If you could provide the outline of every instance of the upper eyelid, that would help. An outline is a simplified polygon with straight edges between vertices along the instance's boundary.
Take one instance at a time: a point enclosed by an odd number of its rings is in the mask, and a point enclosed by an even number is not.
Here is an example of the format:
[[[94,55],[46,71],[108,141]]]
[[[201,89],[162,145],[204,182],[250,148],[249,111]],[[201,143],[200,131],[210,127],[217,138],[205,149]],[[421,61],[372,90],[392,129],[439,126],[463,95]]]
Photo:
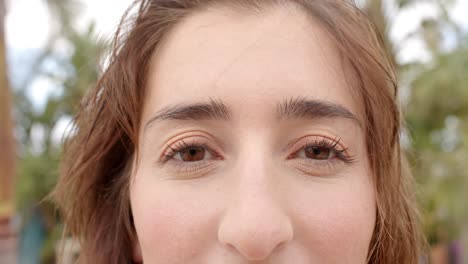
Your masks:
[[[287,157],[303,149],[305,146],[315,144],[313,143],[320,144],[323,140],[329,147],[333,147],[336,151],[340,151],[344,150],[345,155],[350,156],[349,152],[349,148],[345,147],[340,138],[337,137],[333,138],[328,136],[320,135],[307,135],[299,138],[289,143],[287,149],[284,151],[287,151],[286,156]],[[198,136],[185,137],[189,139],[183,138],[175,141],[175,143],[171,144],[167,144],[166,150],[161,154],[161,158],[167,155],[174,155],[183,148],[186,144],[188,147],[193,146],[198,146],[207,147],[209,151],[216,155],[222,155],[222,152],[218,148],[213,145],[217,144],[205,136],[197,135]],[[301,140],[308,137],[311,137],[315,139],[308,139],[303,142]],[[203,140],[198,139],[193,139],[193,137],[198,138],[203,138]],[[176,150],[178,151],[171,150],[171,148]],[[288,150],[292,148],[292,151]]]
[[[190,130],[185,130],[178,133],[172,135],[172,136],[168,137],[165,144],[163,144],[164,146],[171,145],[181,140],[188,138],[194,138],[192,137],[199,138],[204,138],[211,141],[216,141],[216,137],[213,135],[208,131],[204,129],[188,129]]]
[[[340,151],[345,149],[345,154],[348,154],[349,148],[343,143],[339,137],[332,138],[328,136],[320,135],[307,135],[302,137],[301,137],[288,144],[288,149],[293,149],[293,153],[300,150],[305,146],[309,144],[314,144],[312,143],[320,144],[321,141],[327,142],[330,146],[335,146],[333,147]],[[310,137],[312,137],[315,139],[306,139]],[[304,137],[305,138],[306,138],[305,142],[303,142]]]
[[[175,143],[169,144],[168,143],[160,158],[165,158],[163,157],[167,155],[171,155],[175,154],[186,146],[190,147],[191,146],[206,146],[212,151],[217,154],[218,154],[218,150],[213,145],[212,141],[207,138],[203,136],[191,136],[190,138],[185,140],[184,138],[182,139],[176,140]],[[204,140],[194,139],[193,138],[193,137],[204,138]],[[173,150],[178,150],[176,151]]]

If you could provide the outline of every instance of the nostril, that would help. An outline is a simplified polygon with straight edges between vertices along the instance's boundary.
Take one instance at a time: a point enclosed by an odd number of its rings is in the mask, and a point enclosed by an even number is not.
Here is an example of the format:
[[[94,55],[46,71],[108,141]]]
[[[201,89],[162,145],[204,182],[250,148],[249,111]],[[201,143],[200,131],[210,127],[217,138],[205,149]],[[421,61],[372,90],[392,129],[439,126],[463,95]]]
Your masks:
[[[278,252],[282,250],[283,250],[283,247],[284,249],[289,241],[290,240],[288,240],[286,241],[284,241],[280,243],[276,246],[272,252],[272,254],[276,252]]]
[[[263,261],[269,258],[270,256],[279,252],[285,248],[292,238],[291,236],[287,236],[282,232],[281,234],[274,232],[270,235],[265,234],[261,235],[256,232],[247,232],[244,230],[231,230],[226,236],[222,236],[220,240],[229,251],[242,255],[246,259],[250,261]],[[273,234],[279,235],[277,237]]]
[[[245,248],[239,248],[239,250],[244,256],[247,260],[252,261],[257,261],[266,260],[271,254],[273,250],[257,245],[252,245],[252,246]]]

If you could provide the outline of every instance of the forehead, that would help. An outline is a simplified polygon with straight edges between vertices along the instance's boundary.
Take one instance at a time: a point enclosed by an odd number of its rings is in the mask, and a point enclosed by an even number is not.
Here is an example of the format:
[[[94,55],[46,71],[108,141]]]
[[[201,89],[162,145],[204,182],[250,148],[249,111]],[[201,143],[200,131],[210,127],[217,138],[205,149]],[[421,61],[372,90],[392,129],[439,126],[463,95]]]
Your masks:
[[[209,97],[222,98],[239,111],[247,111],[253,107],[260,113],[286,97],[302,96],[333,102],[344,106],[360,117],[362,112],[353,95],[349,75],[334,42],[324,28],[316,21],[302,11],[292,7],[269,8],[259,14],[247,14],[236,13],[224,8],[209,9],[197,12],[189,16],[172,30],[156,50],[152,59],[148,79],[145,112],[153,112],[167,105],[195,101],[205,101]]]

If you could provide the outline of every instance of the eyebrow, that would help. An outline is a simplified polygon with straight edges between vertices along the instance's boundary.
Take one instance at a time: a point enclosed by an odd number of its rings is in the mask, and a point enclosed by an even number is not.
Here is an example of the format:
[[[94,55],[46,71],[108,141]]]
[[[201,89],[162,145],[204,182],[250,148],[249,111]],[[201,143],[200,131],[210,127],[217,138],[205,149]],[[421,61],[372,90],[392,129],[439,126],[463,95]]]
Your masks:
[[[361,128],[360,120],[349,110],[341,105],[326,101],[314,99],[310,99],[303,97],[296,97],[294,98],[286,99],[276,105],[276,109],[277,119],[299,119],[304,118],[309,119],[332,118],[342,118],[351,120]],[[175,120],[184,121],[193,120],[197,121],[206,120],[220,120],[227,121],[231,120],[232,113],[228,106],[220,100],[210,98],[209,102],[189,103],[185,103],[167,106],[157,112],[155,116],[150,119],[146,124],[144,129],[156,122],[166,120]]]
[[[352,121],[361,128],[361,123],[359,119],[349,110],[342,105],[326,101],[314,99],[308,99],[304,97],[294,97],[296,98],[287,99],[276,106],[278,119],[294,119],[305,118],[309,119],[332,118],[341,118],[348,119]]]
[[[183,120],[181,121],[194,120],[198,121],[201,120],[225,120],[227,121],[231,119],[231,112],[229,108],[221,101],[210,98],[209,102],[205,103],[204,102],[198,103],[189,104],[185,103],[165,107],[162,109],[153,117],[145,124],[145,129],[152,123],[157,121],[170,120]]]

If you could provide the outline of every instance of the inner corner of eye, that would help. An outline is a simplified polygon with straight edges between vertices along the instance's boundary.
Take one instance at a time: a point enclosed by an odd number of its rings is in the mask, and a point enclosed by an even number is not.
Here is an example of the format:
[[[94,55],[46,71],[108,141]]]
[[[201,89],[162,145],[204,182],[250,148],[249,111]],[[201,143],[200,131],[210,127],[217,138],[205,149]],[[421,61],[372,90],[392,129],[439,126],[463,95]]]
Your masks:
[[[287,155],[286,159],[292,159],[298,156],[297,153],[298,152],[301,150],[296,150],[298,151],[294,151],[293,153]]]

